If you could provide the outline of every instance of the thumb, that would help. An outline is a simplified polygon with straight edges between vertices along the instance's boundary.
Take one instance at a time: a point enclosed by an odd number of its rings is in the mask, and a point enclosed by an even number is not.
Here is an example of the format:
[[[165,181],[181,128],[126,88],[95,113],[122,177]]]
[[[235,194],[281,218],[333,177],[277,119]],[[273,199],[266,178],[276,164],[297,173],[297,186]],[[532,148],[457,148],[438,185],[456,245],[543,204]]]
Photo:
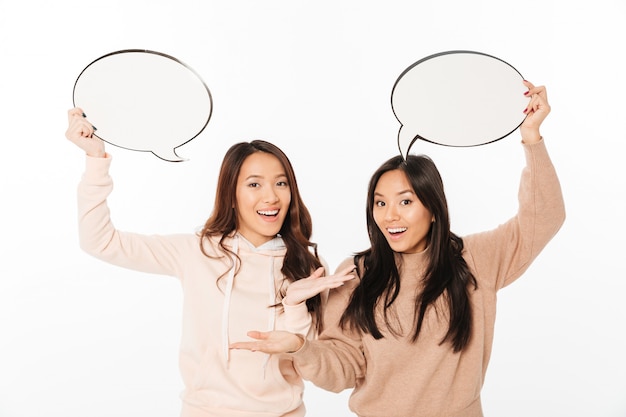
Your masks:
[[[313,278],[320,278],[324,273],[324,267],[318,267],[311,276]]]

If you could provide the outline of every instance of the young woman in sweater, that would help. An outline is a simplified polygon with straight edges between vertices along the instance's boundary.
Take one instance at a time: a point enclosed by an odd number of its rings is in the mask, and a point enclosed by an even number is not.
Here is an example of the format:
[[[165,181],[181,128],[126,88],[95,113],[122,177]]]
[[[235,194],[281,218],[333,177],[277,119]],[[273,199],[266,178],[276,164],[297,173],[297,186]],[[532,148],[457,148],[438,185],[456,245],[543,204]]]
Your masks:
[[[330,292],[328,303],[324,310],[325,327],[318,339],[311,341],[288,332],[249,332],[254,341],[233,343],[233,348],[259,350],[269,353],[291,352],[298,371],[306,379],[325,389],[336,392],[354,387],[349,403],[350,409],[361,417],[479,417],[483,415],[480,394],[491,352],[495,320],[497,291],[519,278],[563,224],[565,213],[560,184],[538,128],[550,111],[545,88],[525,82],[531,99],[525,111],[527,115],[520,128],[527,163],[521,178],[518,213],[510,220],[492,230],[462,238],[451,232],[446,200],[440,175],[432,161],[423,156],[394,157],[382,164],[370,180],[367,201],[367,224],[371,247],[344,262],[337,270],[356,264],[358,278]],[[306,279],[295,285],[306,285]]]
[[[340,275],[323,277],[315,281],[315,298],[308,291],[302,299],[294,290],[287,301],[283,298],[290,283],[310,276],[321,277],[324,269],[314,244],[310,242],[313,222],[301,198],[290,161],[277,146],[260,140],[235,144],[226,152],[219,175],[213,212],[199,234],[143,235],[116,230],[110,218],[107,199],[114,185],[108,173],[112,158],[105,150],[104,142],[93,135],[93,127],[78,107],[68,111],[69,121],[66,137],[86,152],[86,168],[78,188],[79,244],[89,254],[112,264],[144,272],[179,277],[183,292],[183,320],[179,363],[184,386],[181,417],[255,417],[304,416],[303,383],[289,357],[229,349],[229,341],[242,339],[250,327],[272,330],[284,330],[312,336],[321,323],[320,294],[352,277],[350,268]]]

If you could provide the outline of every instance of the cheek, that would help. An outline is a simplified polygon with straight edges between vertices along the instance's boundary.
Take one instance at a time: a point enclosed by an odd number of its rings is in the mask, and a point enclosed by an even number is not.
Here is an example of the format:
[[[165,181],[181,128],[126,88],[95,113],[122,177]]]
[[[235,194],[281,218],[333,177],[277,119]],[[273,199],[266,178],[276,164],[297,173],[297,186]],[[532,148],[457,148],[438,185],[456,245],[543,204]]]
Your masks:
[[[240,207],[243,200],[243,196],[241,191],[239,187],[236,191],[235,196],[234,207]]]
[[[407,216],[406,219],[409,223],[421,229],[426,228],[430,225],[430,221],[431,215],[425,210],[417,210],[419,211],[414,211]]]
[[[254,204],[254,200],[255,198],[254,194],[247,189],[243,188],[238,190],[237,191],[235,197],[235,203],[236,207],[242,207],[248,205],[248,206]]]
[[[279,194],[280,203],[285,210],[289,210],[291,207],[291,193],[288,191]]]
[[[380,225],[381,223],[382,217],[381,219],[382,214],[376,212],[378,211],[374,210],[372,214],[372,219],[373,217],[374,222],[378,228],[382,231],[382,229]]]

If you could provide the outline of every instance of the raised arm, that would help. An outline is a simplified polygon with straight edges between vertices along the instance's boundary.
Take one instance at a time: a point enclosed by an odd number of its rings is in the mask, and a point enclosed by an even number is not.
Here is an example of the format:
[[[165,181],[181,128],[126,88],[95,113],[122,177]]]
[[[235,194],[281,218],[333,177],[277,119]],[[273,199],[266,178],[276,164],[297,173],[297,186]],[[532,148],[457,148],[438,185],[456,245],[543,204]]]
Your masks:
[[[469,252],[471,261],[480,278],[496,288],[500,288],[514,281],[524,272],[562,226],[565,218],[564,202],[559,180],[539,130],[541,124],[550,111],[545,87],[536,87],[525,81],[531,100],[526,110],[527,116],[520,128],[526,160],[526,165],[522,172],[518,195],[519,205],[517,214],[507,222],[493,230],[465,237],[466,248]]]
[[[150,273],[179,276],[182,259],[197,242],[183,235],[171,236],[149,236],[120,231],[115,228],[111,220],[107,199],[113,188],[113,181],[109,174],[109,169],[112,159],[105,151],[104,142],[93,135],[94,129],[79,107],[68,111],[68,126],[65,137],[86,152],[86,167],[78,187],[77,203],[78,208],[79,241],[82,249],[89,254],[102,260],[122,267]]]

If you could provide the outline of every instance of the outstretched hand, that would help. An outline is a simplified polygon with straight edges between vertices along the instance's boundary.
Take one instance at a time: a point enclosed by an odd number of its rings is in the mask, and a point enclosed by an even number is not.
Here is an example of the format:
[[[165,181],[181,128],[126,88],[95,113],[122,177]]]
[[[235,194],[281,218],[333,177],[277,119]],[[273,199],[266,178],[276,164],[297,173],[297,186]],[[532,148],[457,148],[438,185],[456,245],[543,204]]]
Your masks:
[[[253,351],[253,352],[258,351],[270,354],[291,353],[300,349],[304,343],[304,337],[285,331],[273,331],[267,332],[251,331],[246,334],[250,337],[257,340],[254,341],[230,343],[230,349],[241,349]]]
[[[548,100],[546,88],[542,86],[535,87],[530,81],[523,81],[524,85],[528,88],[526,95],[531,98],[527,108],[523,111],[527,115],[520,128],[522,139],[525,143],[533,143],[539,141],[541,137],[539,130],[540,126],[551,110]]]
[[[322,276],[324,269],[323,267],[318,268],[312,275],[307,278],[302,279],[292,282],[287,289],[286,294],[282,302],[287,305],[297,305],[318,294],[326,290],[336,288],[342,286],[345,282],[355,278],[357,276],[354,274],[355,266],[353,265],[344,269],[333,275],[327,276]]]

